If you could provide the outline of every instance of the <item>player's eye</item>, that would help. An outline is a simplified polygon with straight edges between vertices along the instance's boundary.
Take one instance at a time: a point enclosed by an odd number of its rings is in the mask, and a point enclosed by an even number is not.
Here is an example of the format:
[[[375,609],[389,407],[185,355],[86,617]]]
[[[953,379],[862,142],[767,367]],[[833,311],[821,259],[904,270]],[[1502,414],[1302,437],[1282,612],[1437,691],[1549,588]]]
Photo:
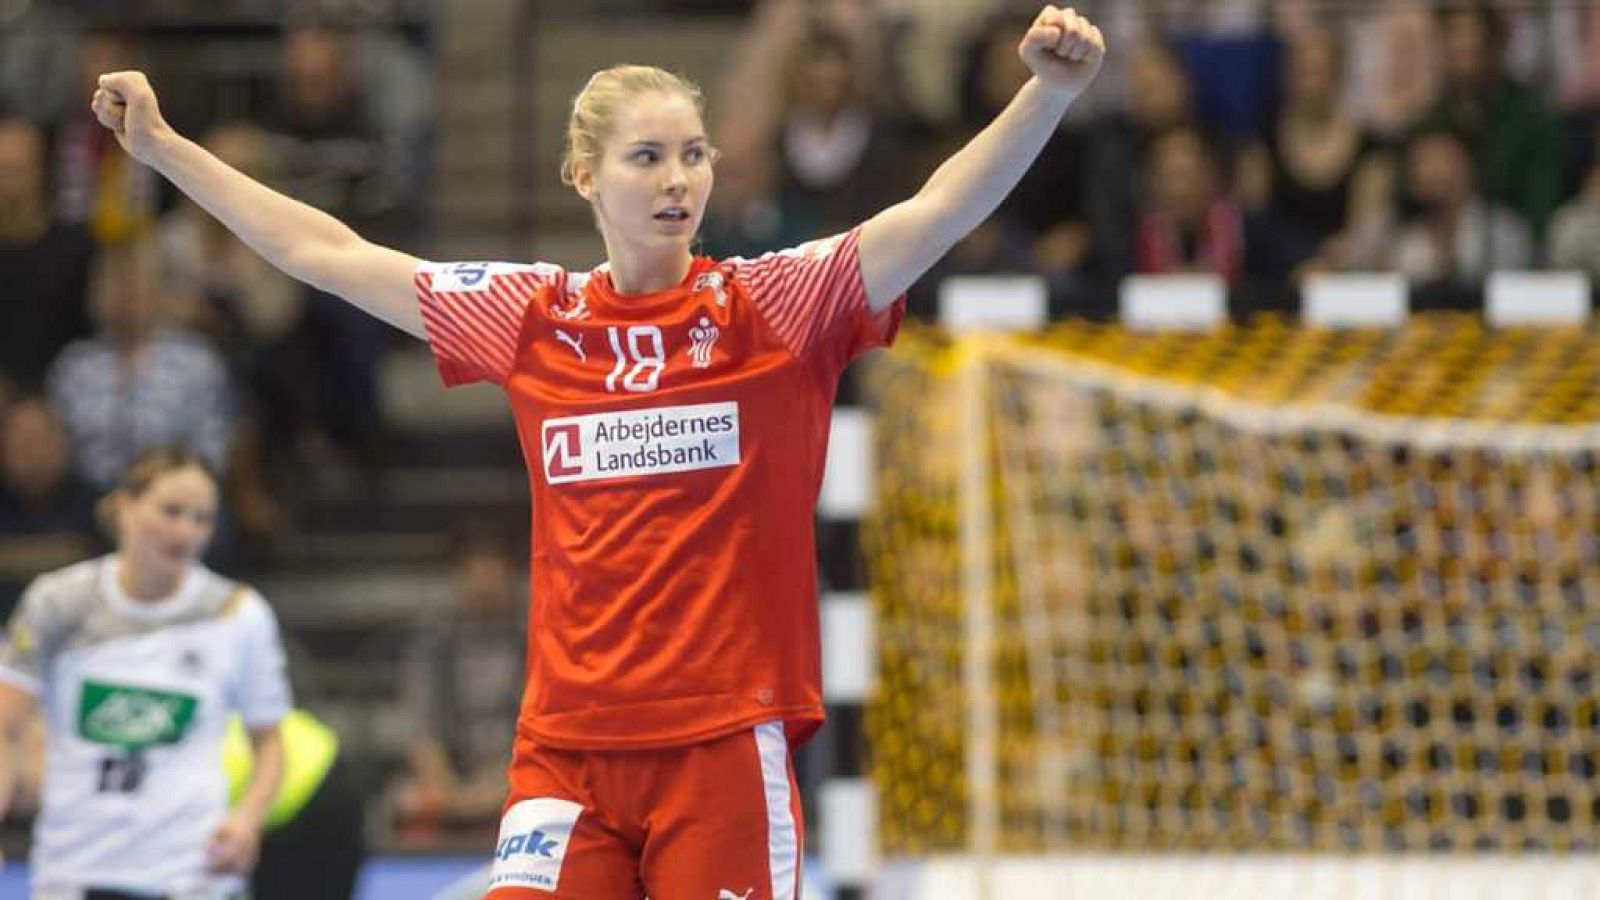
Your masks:
[[[634,162],[642,164],[648,164],[656,162],[659,158],[657,153],[654,149],[648,148],[640,148],[632,153],[630,157]]]
[[[685,161],[691,165],[698,165],[706,159],[706,152],[704,148],[699,146],[689,148],[685,152]]]

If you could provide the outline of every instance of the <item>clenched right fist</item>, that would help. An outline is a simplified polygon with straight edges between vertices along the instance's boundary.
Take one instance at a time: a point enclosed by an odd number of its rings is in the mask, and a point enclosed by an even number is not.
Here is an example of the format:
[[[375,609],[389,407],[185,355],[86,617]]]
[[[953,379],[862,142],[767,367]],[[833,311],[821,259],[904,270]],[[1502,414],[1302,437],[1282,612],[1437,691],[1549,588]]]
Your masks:
[[[99,122],[113,132],[123,149],[140,162],[151,165],[160,141],[173,133],[161,115],[156,96],[145,75],[138,71],[122,71],[101,75],[91,105]]]

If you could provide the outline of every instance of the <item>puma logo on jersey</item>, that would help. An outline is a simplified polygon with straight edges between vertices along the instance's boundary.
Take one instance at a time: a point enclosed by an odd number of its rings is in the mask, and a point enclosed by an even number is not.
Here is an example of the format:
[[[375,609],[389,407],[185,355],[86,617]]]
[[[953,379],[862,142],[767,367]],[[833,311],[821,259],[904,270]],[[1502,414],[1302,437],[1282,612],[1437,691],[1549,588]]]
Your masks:
[[[727,889],[719,889],[718,900],[748,900],[754,892],[754,887],[741,894],[736,894],[732,891]]]
[[[559,341],[571,347],[581,361],[587,362],[586,354],[582,346],[583,336],[580,332],[576,337],[560,329],[556,329],[555,334]]]

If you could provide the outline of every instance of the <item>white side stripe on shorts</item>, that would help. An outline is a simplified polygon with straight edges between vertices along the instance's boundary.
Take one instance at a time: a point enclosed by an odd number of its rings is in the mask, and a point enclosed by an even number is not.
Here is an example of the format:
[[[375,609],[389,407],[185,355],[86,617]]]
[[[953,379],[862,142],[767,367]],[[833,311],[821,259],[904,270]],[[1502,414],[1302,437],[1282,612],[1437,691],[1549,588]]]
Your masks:
[[[760,759],[767,809],[769,865],[771,880],[770,897],[774,900],[795,900],[799,866],[799,837],[791,805],[793,800],[788,769],[788,748],[782,722],[768,722],[755,727],[755,735]]]

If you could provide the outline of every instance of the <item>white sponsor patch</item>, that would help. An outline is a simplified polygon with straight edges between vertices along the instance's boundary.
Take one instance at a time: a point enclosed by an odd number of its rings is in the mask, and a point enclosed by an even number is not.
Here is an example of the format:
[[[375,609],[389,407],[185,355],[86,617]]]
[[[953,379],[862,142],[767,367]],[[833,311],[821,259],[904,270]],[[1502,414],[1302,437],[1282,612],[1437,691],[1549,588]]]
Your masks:
[[[433,268],[431,287],[434,292],[466,293],[490,290],[492,281],[491,274],[495,268],[494,264],[486,262],[461,262]]]
[[[495,277],[522,275],[549,280],[561,272],[559,268],[545,264],[525,264],[494,262],[457,262],[448,264],[428,263],[424,267],[430,276],[430,287],[432,291],[442,293],[477,293],[492,290]]]
[[[598,414],[547,420],[542,425],[542,453],[547,484],[556,484],[640,475],[655,475],[738,465],[740,461],[739,410],[735,401]]]
[[[554,892],[558,887],[561,870],[572,834],[582,809],[580,804],[556,798],[535,798],[516,803],[503,816],[491,871],[490,888],[519,887]]]

